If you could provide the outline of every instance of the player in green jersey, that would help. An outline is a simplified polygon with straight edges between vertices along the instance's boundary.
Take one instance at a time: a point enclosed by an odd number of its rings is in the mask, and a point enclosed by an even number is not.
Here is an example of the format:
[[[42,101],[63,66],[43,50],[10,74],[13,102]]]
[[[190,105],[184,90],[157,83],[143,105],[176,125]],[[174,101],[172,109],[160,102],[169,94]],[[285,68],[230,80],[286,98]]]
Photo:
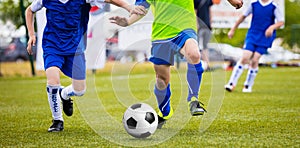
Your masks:
[[[179,54],[187,60],[187,80],[189,93],[187,97],[187,101],[190,109],[191,116],[203,115],[206,111],[203,105],[198,98],[198,94],[201,82],[203,70],[200,60],[200,54],[197,41],[196,28],[196,16],[194,10],[194,5],[193,0],[136,0],[136,5],[144,6],[147,9],[151,9],[154,16],[154,20],[152,26],[152,44],[150,61],[154,64],[154,69],[156,73],[156,83],[154,89],[154,93],[156,97],[159,109],[159,123],[158,128],[161,128],[165,121],[173,115],[173,112],[170,101],[171,91],[169,82],[170,80],[170,66],[174,64],[174,55]],[[125,27],[134,23],[143,17],[143,15],[137,15],[133,14],[129,18],[116,16],[110,18],[111,22],[119,25]],[[228,0],[235,8],[240,8],[243,4],[242,0]]]

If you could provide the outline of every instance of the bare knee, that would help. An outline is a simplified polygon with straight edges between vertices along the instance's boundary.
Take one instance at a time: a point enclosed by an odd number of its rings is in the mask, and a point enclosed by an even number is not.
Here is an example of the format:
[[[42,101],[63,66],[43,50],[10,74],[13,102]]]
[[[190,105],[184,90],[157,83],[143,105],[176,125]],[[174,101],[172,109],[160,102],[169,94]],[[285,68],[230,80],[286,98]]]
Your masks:
[[[249,64],[249,62],[250,60],[246,58],[242,58],[240,61],[240,62],[242,65]]]
[[[257,68],[259,64],[259,60],[261,56],[261,54],[257,52],[256,51],[251,61],[251,67],[253,68]]]
[[[259,63],[258,64],[258,60],[252,60],[251,62],[251,66],[250,64],[251,68],[257,68]]]
[[[250,63],[250,59],[254,59],[253,58],[254,53],[252,51],[248,50],[243,50],[243,55],[240,61],[241,64],[246,65],[244,64],[249,64]]]
[[[200,61],[201,56],[198,46],[197,41],[196,41],[193,39],[188,39],[185,44],[182,50],[181,51],[181,52],[185,57],[190,64],[198,64]]]
[[[60,83],[60,79],[58,78],[47,78],[47,84],[52,85],[59,85]]]
[[[201,58],[199,51],[198,54],[196,51],[196,53],[188,55],[190,60],[190,64],[198,64],[200,62],[200,58]]]
[[[47,84],[52,85],[59,85],[60,83],[60,69],[57,67],[50,67],[46,69],[47,83]]]

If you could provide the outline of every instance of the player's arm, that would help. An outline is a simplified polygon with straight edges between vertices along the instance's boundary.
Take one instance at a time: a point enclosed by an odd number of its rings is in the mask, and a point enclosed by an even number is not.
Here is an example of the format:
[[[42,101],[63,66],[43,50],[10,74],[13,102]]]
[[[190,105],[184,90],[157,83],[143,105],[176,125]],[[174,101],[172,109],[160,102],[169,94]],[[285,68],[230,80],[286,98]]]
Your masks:
[[[123,8],[129,12],[131,13],[129,14],[134,14],[145,15],[146,13],[146,9],[145,11],[144,7],[136,6],[131,6],[127,1],[123,0],[86,0],[86,2],[91,4],[92,5],[99,6],[99,5],[101,6],[103,2],[109,3],[117,6]]]
[[[281,21],[279,22],[278,22],[268,27],[268,28],[265,32],[265,36],[267,37],[271,37],[275,29],[276,31],[278,29],[285,24],[283,23],[285,22]]]
[[[112,16],[114,17],[109,18],[110,22],[118,25],[124,27],[126,27],[136,22],[142,18],[143,16],[144,18],[144,15],[132,14],[129,18],[117,16]]]
[[[237,21],[236,21],[234,25],[230,30],[228,33],[228,37],[231,39],[234,35],[235,31],[238,27],[244,20],[246,17],[247,16],[242,15],[242,17],[241,15]]]
[[[29,39],[27,43],[27,52],[31,55],[33,54],[32,47],[33,46],[35,46],[36,42],[36,38],[34,28],[34,12],[38,11],[39,10],[43,7],[42,2],[41,0],[36,0],[29,6],[28,6],[25,12],[25,14],[26,24],[29,36]]]
[[[275,18],[277,21],[276,23],[268,27],[268,28],[265,32],[265,36],[267,37],[271,37],[273,34],[274,30],[276,30],[280,28],[280,27],[284,25],[284,17],[282,11],[278,8],[280,7],[276,7],[275,11],[274,9]]]
[[[228,37],[231,39],[234,35],[235,31],[238,27],[245,19],[245,18],[251,14],[252,12],[252,5],[249,5],[249,6],[238,19],[235,23],[233,27],[232,27],[228,33]]]
[[[125,27],[130,25],[136,22],[141,19],[141,18],[145,16],[144,15],[136,14],[137,13],[133,14],[128,18],[124,17],[116,16],[109,18],[112,24],[113,23],[114,23],[120,26]],[[136,0],[135,6],[136,6],[135,8],[139,7],[143,9],[147,13],[150,6],[150,4],[145,0]]]

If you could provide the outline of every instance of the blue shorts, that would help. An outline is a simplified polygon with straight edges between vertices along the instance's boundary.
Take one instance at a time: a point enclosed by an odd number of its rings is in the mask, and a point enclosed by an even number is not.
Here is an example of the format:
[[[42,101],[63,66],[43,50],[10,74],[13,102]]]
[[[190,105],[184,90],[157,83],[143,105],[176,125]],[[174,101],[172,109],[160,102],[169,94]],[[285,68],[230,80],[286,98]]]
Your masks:
[[[78,80],[84,80],[86,77],[86,70],[85,57],[84,53],[77,54],[73,55],[65,55],[49,54],[45,54],[45,52],[43,56],[44,58],[44,66],[45,70],[50,67],[54,67],[53,66],[57,67],[67,76],[73,79]]]
[[[267,47],[256,45],[250,42],[247,42],[246,44],[245,42],[244,49],[247,50],[254,52],[257,52],[261,54],[262,55],[267,53],[267,51],[268,47]]]
[[[162,40],[152,41],[151,56],[149,60],[150,61],[156,65],[174,65],[174,55],[178,53],[179,54],[183,57],[184,56],[179,53],[179,51],[184,45],[187,39],[192,38],[196,40],[197,42],[197,36],[195,31],[191,29],[186,29],[173,38]]]

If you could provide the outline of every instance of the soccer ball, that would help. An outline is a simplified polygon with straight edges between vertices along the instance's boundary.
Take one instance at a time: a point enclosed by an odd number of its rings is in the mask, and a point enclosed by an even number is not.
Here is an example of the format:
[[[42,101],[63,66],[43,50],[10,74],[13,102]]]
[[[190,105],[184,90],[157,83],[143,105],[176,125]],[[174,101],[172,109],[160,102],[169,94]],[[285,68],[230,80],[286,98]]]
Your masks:
[[[149,105],[144,103],[136,103],[138,104],[131,105],[125,112],[123,116],[123,123],[124,127],[127,132],[127,133],[136,138],[144,138],[148,137],[156,131],[158,123],[158,119],[157,114],[153,108]]]

